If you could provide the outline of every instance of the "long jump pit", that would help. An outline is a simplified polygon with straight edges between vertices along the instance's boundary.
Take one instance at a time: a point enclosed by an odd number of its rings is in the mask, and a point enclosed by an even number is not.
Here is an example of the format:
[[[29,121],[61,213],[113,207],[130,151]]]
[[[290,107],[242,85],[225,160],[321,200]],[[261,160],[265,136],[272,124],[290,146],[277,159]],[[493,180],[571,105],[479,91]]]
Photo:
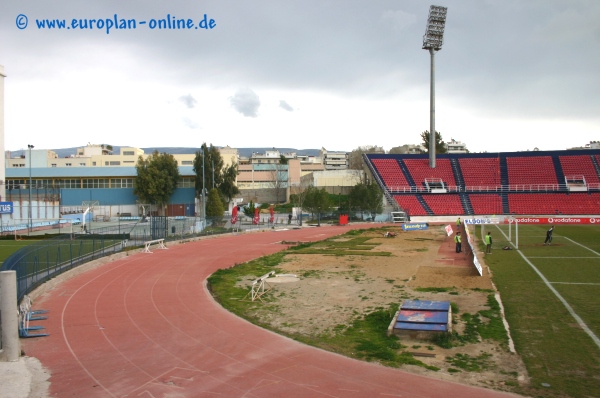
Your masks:
[[[289,253],[278,267],[282,273],[299,276],[272,284],[272,289],[269,293],[274,298],[264,307],[258,306],[254,315],[264,324],[290,335],[318,336],[325,333],[333,333],[342,325],[350,325],[354,320],[380,307],[386,308],[392,303],[401,303],[405,300],[449,301],[459,311],[453,315],[452,329],[460,334],[464,333],[466,325],[462,320],[461,314],[475,314],[489,309],[488,298],[495,293],[489,269],[484,265],[481,277],[466,253],[456,253],[453,236],[448,237],[443,226],[430,226],[427,230],[403,231],[399,228],[386,228],[385,231],[395,231],[395,237],[384,237],[381,229],[366,230],[359,236],[372,238],[368,242],[379,244],[370,251],[390,252],[390,256],[298,254]],[[418,374],[466,384],[495,388],[510,380],[514,382],[514,372],[518,373],[520,383],[526,383],[527,377],[525,367],[518,355],[488,340],[445,349],[425,340],[402,337],[400,341],[413,355],[426,364],[440,368],[437,372],[410,365],[403,365],[402,369]],[[446,360],[459,354],[474,358],[485,358],[485,370],[474,372],[452,370],[453,365]],[[251,276],[237,283],[239,287],[249,288]],[[353,239],[350,237],[338,237],[330,241],[339,242]]]

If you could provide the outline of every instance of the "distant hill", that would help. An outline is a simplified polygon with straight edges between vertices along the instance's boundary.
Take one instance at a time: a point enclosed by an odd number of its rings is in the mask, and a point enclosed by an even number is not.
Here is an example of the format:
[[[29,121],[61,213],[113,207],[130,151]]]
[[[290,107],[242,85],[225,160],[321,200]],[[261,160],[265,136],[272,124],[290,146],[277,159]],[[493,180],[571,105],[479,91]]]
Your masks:
[[[171,147],[150,147],[148,148],[142,148],[146,154],[150,154],[156,150],[161,153],[178,154],[192,154],[201,149],[199,148]],[[283,153],[294,152],[299,155],[318,156],[319,152],[319,149],[302,149],[300,150],[292,148],[274,148]],[[254,152],[263,153],[268,150],[272,150],[273,147],[263,148],[237,148],[241,157],[250,157]],[[72,147],[70,148],[51,149],[61,158],[68,157],[76,154],[76,150],[81,147]],[[14,158],[24,155],[27,150],[18,150],[16,151],[11,151],[11,157]],[[118,154],[120,151],[121,146],[113,146],[113,153]]]

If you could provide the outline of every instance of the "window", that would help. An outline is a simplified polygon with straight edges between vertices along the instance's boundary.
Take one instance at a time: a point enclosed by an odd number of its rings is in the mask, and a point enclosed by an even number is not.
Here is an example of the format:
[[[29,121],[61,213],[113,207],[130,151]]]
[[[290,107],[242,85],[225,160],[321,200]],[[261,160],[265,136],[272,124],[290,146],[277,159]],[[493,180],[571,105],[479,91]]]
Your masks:
[[[65,166],[72,166],[72,164],[70,163],[66,163]]]
[[[81,184],[79,179],[57,179],[59,180],[55,180],[55,186],[62,188],[70,189],[81,188]]]
[[[52,167],[57,167],[57,164],[56,163],[52,163],[51,166]]]
[[[126,156],[133,156],[135,155],[134,151],[123,151],[123,155]]]
[[[35,180],[33,183],[35,187],[40,188],[50,188],[54,186],[53,180],[51,179],[42,179],[40,180]]]
[[[180,163],[183,165],[193,165],[193,161],[187,161],[185,160]]]
[[[6,182],[8,191],[9,190],[16,189],[21,189],[22,185],[24,188],[25,182],[25,180],[7,180]]]
[[[112,166],[116,166],[120,165],[120,161],[110,161],[110,165]]]
[[[86,166],[86,163],[79,163],[79,166]]]
[[[119,178],[115,179],[111,179],[110,182],[110,187],[113,188],[133,188],[133,179],[131,178]]]
[[[109,180],[107,179],[83,179],[83,188],[109,188]]]
[[[94,166],[96,166],[96,161],[93,161],[92,164]]]
[[[186,178],[180,178],[177,184],[177,187],[180,188],[186,188],[193,187],[195,186],[194,181],[195,181],[194,178],[188,177],[184,177]]]
[[[136,162],[133,161],[123,161],[124,164],[132,164]]]

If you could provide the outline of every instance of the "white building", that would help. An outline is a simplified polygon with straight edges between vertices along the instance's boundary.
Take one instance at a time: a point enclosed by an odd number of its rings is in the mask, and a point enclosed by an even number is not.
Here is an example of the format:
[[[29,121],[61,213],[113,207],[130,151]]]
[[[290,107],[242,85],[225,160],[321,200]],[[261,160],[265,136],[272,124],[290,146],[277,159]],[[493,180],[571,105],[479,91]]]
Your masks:
[[[322,159],[323,164],[326,170],[342,170],[348,168],[348,155],[346,152],[334,151],[327,151],[324,147],[320,151],[319,155]]]
[[[459,141],[455,141],[452,137],[450,141],[445,143],[445,145],[447,149],[447,153],[469,153],[465,144]]]

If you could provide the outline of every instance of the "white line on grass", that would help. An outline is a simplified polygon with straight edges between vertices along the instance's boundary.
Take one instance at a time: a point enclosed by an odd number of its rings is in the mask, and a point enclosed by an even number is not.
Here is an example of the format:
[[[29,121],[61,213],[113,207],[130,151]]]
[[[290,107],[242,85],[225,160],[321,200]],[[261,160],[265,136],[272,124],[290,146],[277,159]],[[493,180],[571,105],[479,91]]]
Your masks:
[[[586,283],[568,282],[551,282],[549,283],[556,284],[562,284],[579,285],[600,285],[600,283]]]
[[[600,340],[589,328],[584,322],[575,312],[569,304],[559,293],[551,284],[539,270],[529,260],[520,250],[516,250],[519,254],[531,267],[540,277],[547,286],[563,304],[569,312],[585,332],[589,335],[600,349]],[[496,227],[505,237],[508,241],[508,238],[500,228],[496,224]],[[567,239],[585,248],[585,246],[579,244],[575,242],[570,239],[565,237]],[[510,244],[515,246],[511,241]],[[597,254],[599,253],[593,252]]]
[[[577,245],[582,247],[597,255],[598,256],[600,256],[600,253],[597,252],[579,243],[574,241],[571,239],[567,237],[563,237],[566,239]]]
[[[528,258],[533,259],[533,258],[540,259],[599,259],[599,257],[563,257],[545,256],[539,256],[533,257],[531,256]]]

